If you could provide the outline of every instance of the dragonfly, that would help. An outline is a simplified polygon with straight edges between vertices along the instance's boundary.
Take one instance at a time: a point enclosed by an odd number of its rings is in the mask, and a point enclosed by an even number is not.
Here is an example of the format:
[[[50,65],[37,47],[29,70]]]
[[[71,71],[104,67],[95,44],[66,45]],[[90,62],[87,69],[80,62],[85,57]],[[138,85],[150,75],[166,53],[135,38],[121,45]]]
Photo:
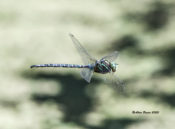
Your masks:
[[[103,57],[99,60],[98,60],[91,56],[88,52],[81,44],[78,40],[73,34],[69,34],[69,35],[81,58],[84,64],[83,65],[73,64],[46,64],[32,65],[31,68],[49,67],[55,67],[72,68],[78,68],[82,69],[80,75],[81,73],[81,77],[89,83],[91,82],[91,79],[94,72],[97,73],[104,75],[110,75],[109,77],[112,83],[119,87],[123,89],[123,82],[116,76],[114,74],[116,71],[118,64],[114,62],[117,58],[119,54],[118,50],[111,53],[106,56]]]

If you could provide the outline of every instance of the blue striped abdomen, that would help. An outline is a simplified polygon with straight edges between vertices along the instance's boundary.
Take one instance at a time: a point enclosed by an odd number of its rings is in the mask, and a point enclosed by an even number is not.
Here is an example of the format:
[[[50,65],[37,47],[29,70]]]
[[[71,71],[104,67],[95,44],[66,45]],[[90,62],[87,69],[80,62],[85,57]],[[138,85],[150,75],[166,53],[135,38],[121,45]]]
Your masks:
[[[42,64],[38,65],[32,65],[31,68],[38,67],[59,67],[72,68],[91,68],[91,65],[84,65],[70,64]]]

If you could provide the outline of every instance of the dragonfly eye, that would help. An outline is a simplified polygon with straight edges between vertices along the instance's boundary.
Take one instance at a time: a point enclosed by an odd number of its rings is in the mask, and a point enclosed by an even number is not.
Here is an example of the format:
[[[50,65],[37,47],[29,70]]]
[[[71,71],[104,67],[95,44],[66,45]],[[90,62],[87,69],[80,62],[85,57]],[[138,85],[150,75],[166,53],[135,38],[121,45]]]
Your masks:
[[[112,62],[111,61],[110,66],[113,72],[117,71],[116,70],[116,66],[118,65],[114,62]]]

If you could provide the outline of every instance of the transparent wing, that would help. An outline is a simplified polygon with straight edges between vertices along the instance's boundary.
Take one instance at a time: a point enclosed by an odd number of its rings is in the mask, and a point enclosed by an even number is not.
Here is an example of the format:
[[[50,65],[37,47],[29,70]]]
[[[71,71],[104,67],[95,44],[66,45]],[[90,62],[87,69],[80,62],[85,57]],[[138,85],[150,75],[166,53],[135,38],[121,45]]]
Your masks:
[[[82,59],[84,64],[90,64],[95,62],[97,60],[93,58],[86,50],[74,36],[75,35],[69,34],[69,35],[71,38],[76,48],[79,53],[79,55],[80,55]]]
[[[105,59],[111,62],[117,59],[118,55],[119,55],[118,51],[113,51],[115,52],[111,53],[108,55],[102,58],[103,59]]]
[[[92,75],[93,75],[93,70],[91,69],[85,68],[83,69],[82,69],[81,73],[81,77],[85,79],[88,83],[90,83]]]
[[[108,74],[105,74],[104,78],[105,82],[108,82],[106,83],[113,85],[111,86],[115,86],[113,87],[117,90],[115,91],[123,92],[125,88],[124,82],[117,77],[119,76],[116,75],[112,72]]]

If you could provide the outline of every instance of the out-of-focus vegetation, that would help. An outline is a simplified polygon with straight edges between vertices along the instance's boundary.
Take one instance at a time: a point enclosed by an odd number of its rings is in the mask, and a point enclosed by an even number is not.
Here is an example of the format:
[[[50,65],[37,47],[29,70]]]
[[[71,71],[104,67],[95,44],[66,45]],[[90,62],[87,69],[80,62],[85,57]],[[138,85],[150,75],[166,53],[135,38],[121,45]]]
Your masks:
[[[0,0],[0,55],[1,59],[0,68],[0,129],[136,129],[153,129],[157,128],[162,129],[173,129],[175,118],[175,43],[175,4],[174,0],[89,0],[36,0]],[[81,78],[77,69],[42,69],[31,70],[29,65],[47,63],[66,63],[83,64],[68,35],[71,31],[81,42],[84,47],[93,55],[99,58],[115,50],[119,51],[120,55],[117,61],[119,65],[117,72],[118,77],[125,82],[126,87],[124,93],[119,94],[113,86],[106,84],[94,75],[92,83],[88,84]],[[132,111],[159,111],[159,114],[133,114]]]

